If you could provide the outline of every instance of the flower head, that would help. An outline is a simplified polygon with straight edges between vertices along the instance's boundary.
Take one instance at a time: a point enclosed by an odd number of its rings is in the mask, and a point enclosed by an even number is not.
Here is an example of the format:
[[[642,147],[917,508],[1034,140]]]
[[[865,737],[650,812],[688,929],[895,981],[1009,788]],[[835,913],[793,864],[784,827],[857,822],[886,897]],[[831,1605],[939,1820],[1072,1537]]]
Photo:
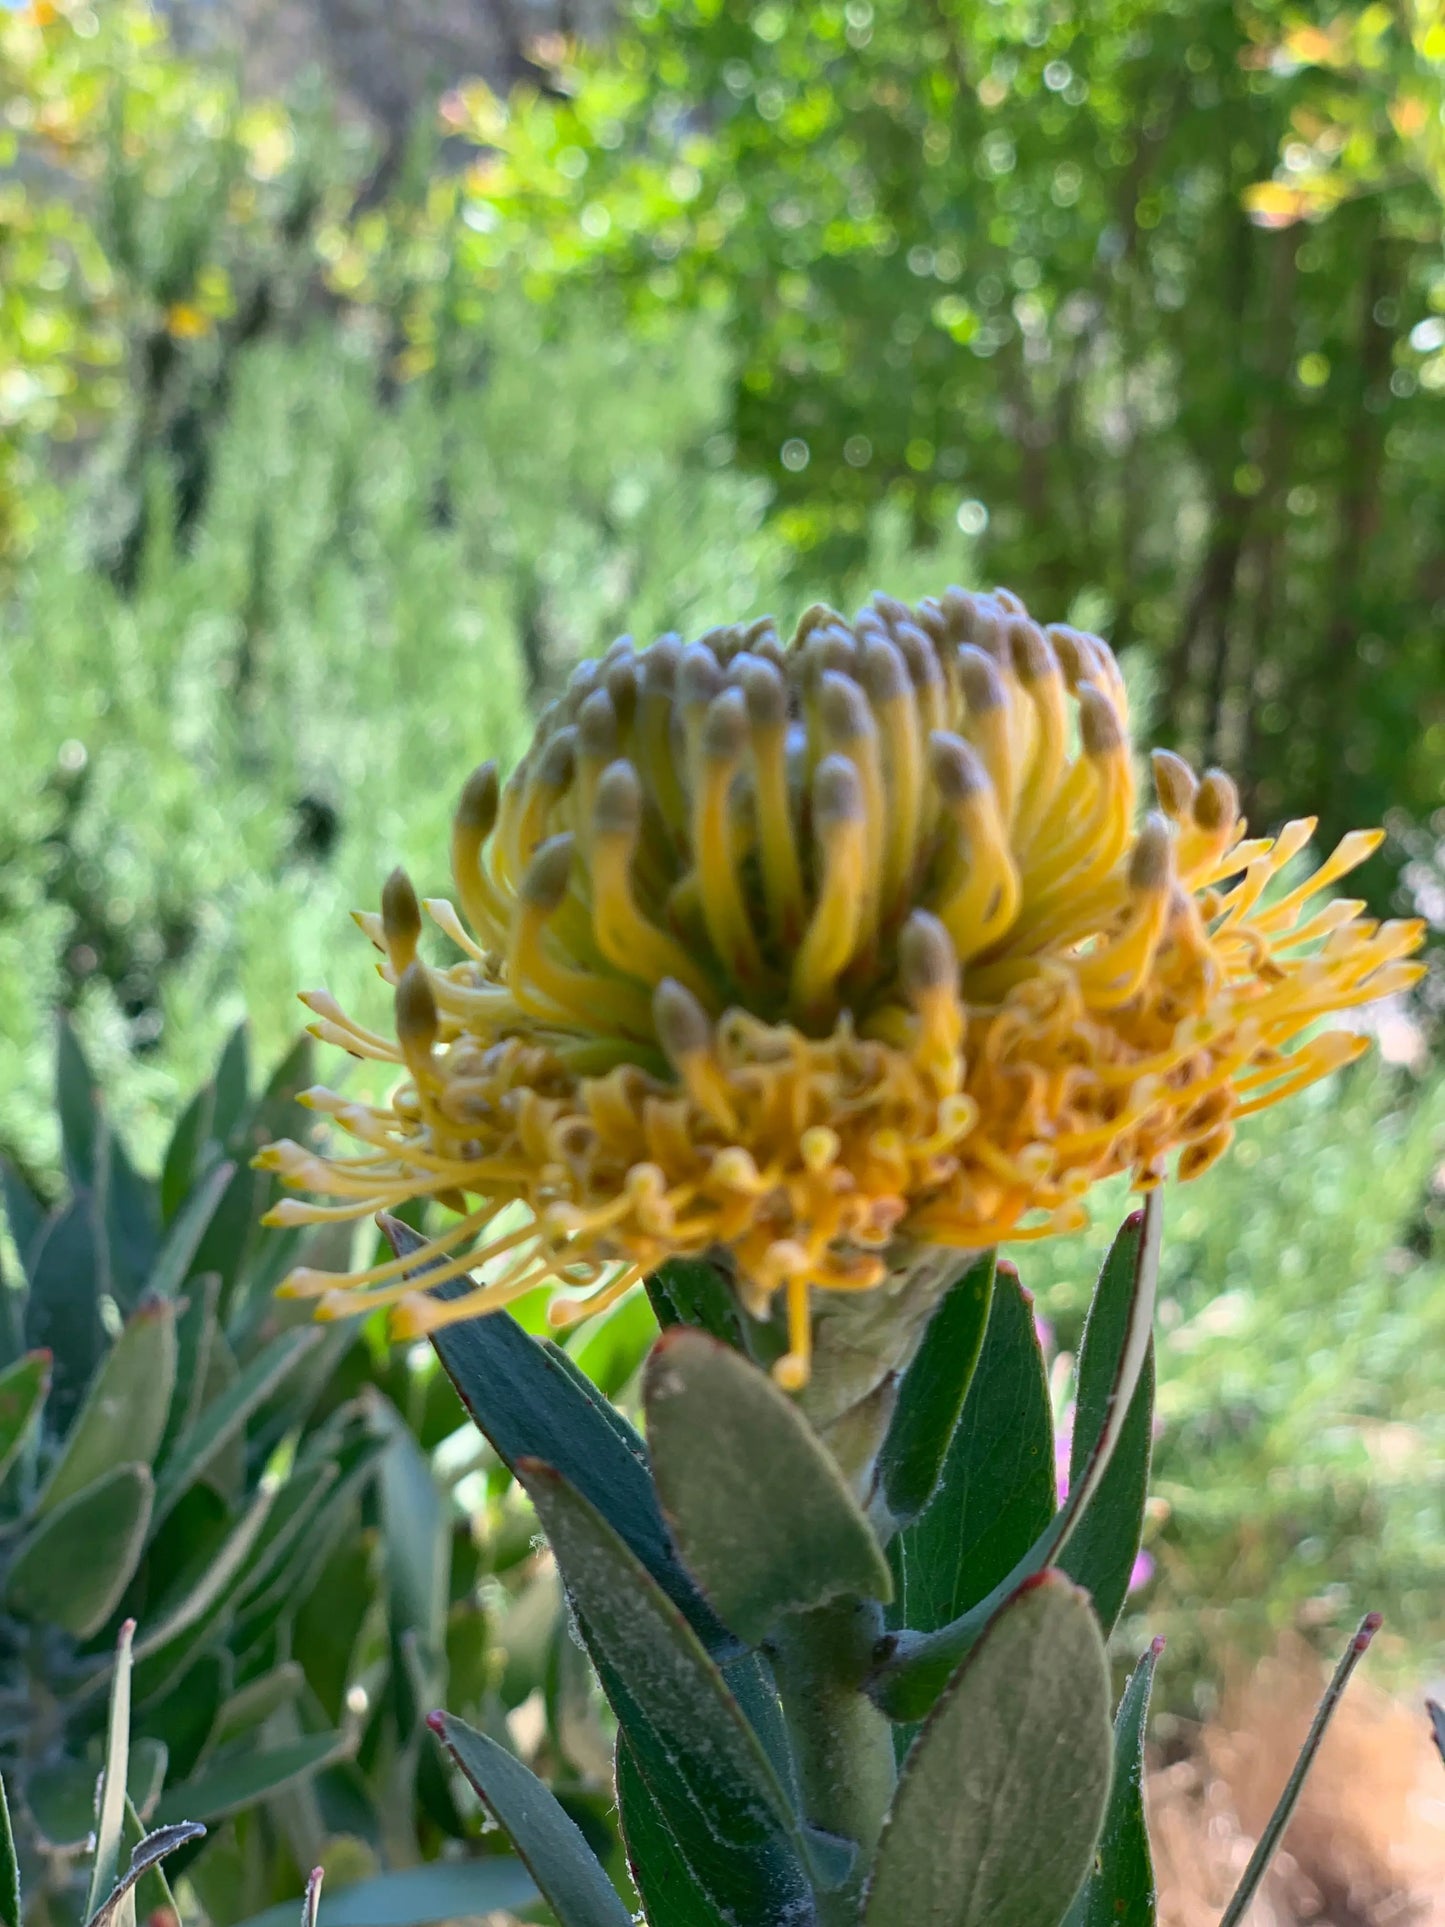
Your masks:
[[[1155,752],[1155,807],[1137,818],[1124,682],[1099,638],[1032,620],[1016,597],[950,591],[915,608],[879,595],[851,621],[815,606],[785,648],[768,621],[636,649],[628,638],[577,670],[504,787],[487,764],[464,787],[450,849],[458,902],[419,902],[399,871],[362,923],[395,990],[395,1043],[311,994],[316,1034],[358,1055],[399,1062],[403,1080],[382,1107],[308,1093],[360,1150],[330,1158],[288,1141],[267,1148],[261,1162],[333,1203],[282,1202],[271,1215],[284,1224],[346,1219],[433,1195],[458,1213],[433,1241],[428,1283],[479,1270],[478,1289],[445,1302],[420,1294],[400,1259],[344,1275],[296,1271],[285,1287],[334,1317],[390,1304],[394,1331],[410,1335],[496,1307],[544,1282],[590,1290],[553,1301],[558,1324],[599,1308],[671,1255],[725,1252],[747,1306],[761,1316],[784,1294],[790,1342],[778,1376],[796,1386],[807,1376],[810,1291],[864,1292],[884,1280],[895,1254],[926,1245],[978,1248],[1074,1226],[1095,1180],[1127,1169],[1142,1188],[1156,1184],[1175,1150],[1181,1179],[1197,1176],[1227,1147],[1235,1120],[1296,1091],[1358,1053],[1364,1040],[1326,1029],[1287,1051],[1318,1019],[1415,981],[1419,925],[1368,921],[1358,901],[1317,901],[1378,845],[1377,833],[1353,833],[1303,884],[1266,894],[1314,828],[1291,822],[1273,839],[1245,840],[1232,781]],[[446,965],[422,960],[423,908],[462,957]]]

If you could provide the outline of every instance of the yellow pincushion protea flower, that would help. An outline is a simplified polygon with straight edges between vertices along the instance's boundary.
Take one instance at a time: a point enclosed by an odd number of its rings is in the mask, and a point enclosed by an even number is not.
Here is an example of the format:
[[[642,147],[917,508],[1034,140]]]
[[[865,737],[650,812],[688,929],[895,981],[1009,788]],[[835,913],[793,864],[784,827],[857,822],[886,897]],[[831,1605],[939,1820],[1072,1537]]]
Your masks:
[[[1097,637],[1032,621],[1016,597],[949,591],[914,608],[879,595],[850,623],[822,606],[809,610],[785,649],[768,621],[635,649],[629,638],[577,671],[504,788],[488,764],[465,785],[450,852],[458,899],[424,906],[464,960],[423,962],[421,906],[400,872],[362,923],[395,990],[396,1043],[352,1021],[324,992],[307,996],[318,1037],[404,1069],[390,1104],[373,1107],[318,1088],[307,1099],[361,1147],[343,1160],[282,1141],[259,1161],[334,1204],[283,1201],[269,1216],[284,1225],[349,1219],[431,1195],[459,1214],[430,1241],[428,1284],[477,1270],[478,1289],[444,1302],[416,1290],[417,1255],[346,1274],[294,1271],[284,1288],[334,1317],[391,1305],[393,1332],[407,1337],[496,1308],[545,1282],[589,1291],[553,1301],[558,1325],[603,1307],[671,1255],[722,1252],[756,1316],[784,1293],[789,1341],[778,1379],[797,1387],[808,1377],[811,1292],[867,1292],[918,1246],[978,1249],[1076,1226],[1088,1187],[1119,1170],[1152,1187],[1177,1149],[1180,1179],[1203,1172],[1228,1145],[1235,1121],[1304,1087],[1364,1049],[1364,1040],[1328,1029],[1285,1051],[1319,1019],[1416,981],[1419,925],[1368,921],[1358,901],[1315,901],[1378,846],[1378,832],[1354,832],[1306,882],[1266,901],[1267,886],[1311,838],[1312,821],[1292,822],[1274,839],[1245,840],[1233,783],[1155,752],[1157,807],[1137,823],[1125,689],[1113,655]]]

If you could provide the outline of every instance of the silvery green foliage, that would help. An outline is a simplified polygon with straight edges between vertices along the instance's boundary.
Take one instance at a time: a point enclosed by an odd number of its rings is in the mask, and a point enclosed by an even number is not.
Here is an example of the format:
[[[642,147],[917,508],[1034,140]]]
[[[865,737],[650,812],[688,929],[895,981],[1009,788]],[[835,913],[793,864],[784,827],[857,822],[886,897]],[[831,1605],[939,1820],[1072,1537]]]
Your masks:
[[[375,1422],[332,1383],[348,1339],[278,1315],[271,1288],[293,1253],[286,1240],[263,1241],[254,1224],[265,1186],[247,1162],[257,1138],[295,1126],[295,1092],[309,1080],[309,1045],[297,1048],[258,1097],[250,1088],[244,1034],[234,1037],[214,1077],[184,1114],[158,1181],[141,1176],[114,1130],[72,1033],[60,1028],[57,1091],[66,1185],[47,1205],[10,1163],[3,1167],[5,1224],[18,1265],[0,1290],[0,1758],[27,1907],[70,1919],[85,1888],[87,1842],[94,1834],[110,1857],[100,1887],[90,1880],[88,1913],[122,1921],[135,1902],[129,1887],[104,1902],[120,1866],[117,1828],[160,1828],[160,1846],[194,1856],[195,1840],[178,1823],[210,1819],[307,1778],[354,1751],[356,1735],[307,1702],[301,1669],[288,1661],[287,1628],[308,1577],[349,1524],[386,1443]],[[102,1825],[94,1803],[98,1772],[128,1734],[128,1807]],[[135,1865],[139,1888],[156,1888],[153,1841]],[[122,1736],[114,1731],[123,1672]]]

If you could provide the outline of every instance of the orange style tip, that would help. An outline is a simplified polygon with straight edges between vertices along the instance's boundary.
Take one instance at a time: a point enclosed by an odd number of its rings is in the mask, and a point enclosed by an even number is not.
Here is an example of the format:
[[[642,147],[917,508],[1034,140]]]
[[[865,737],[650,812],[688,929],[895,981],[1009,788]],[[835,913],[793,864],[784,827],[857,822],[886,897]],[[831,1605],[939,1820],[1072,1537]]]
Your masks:
[[[358,1304],[352,1294],[345,1289],[333,1289],[328,1291],[318,1300],[313,1315],[317,1322],[332,1323],[356,1317],[364,1307]]]
[[[427,1336],[443,1322],[432,1315],[429,1301],[421,1297],[401,1300],[389,1314],[387,1324],[388,1336],[395,1342],[410,1342]]]
[[[788,1353],[776,1361],[772,1368],[772,1377],[780,1389],[788,1393],[797,1393],[807,1385],[810,1375],[809,1361],[797,1353]]]

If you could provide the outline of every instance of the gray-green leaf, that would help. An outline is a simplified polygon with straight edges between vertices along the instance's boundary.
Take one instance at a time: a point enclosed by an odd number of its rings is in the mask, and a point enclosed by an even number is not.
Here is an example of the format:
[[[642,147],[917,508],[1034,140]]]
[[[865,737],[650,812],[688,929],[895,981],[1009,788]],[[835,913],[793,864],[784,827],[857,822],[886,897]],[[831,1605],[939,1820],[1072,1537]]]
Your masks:
[[[896,1406],[879,1457],[882,1496],[890,1521],[900,1526],[916,1518],[934,1496],[983,1346],[994,1291],[995,1253],[987,1252],[968,1267],[942,1299],[929,1322],[920,1345],[899,1386]]]
[[[785,1614],[814,1607],[845,1593],[888,1600],[893,1582],[885,1556],[839,1469],[795,1405],[754,1364],[701,1331],[678,1327],[660,1337],[647,1364],[644,1387],[654,1479],[680,1554],[725,1624],[749,1643],[758,1643]]]
[[[11,1610],[34,1621],[55,1623],[78,1638],[88,1638],[100,1629],[118,1603],[140,1559],[151,1514],[154,1487],[148,1466],[130,1463],[118,1467],[48,1515],[21,1541],[9,1574],[5,1596]]]
[[[1057,1927],[1088,1870],[1109,1790],[1112,1752],[1107,1659],[1088,1597],[1060,1574],[1048,1572],[1030,1581],[998,1613],[940,1696],[905,1764],[899,1787],[882,1833],[863,1908],[865,1927]]]
[[[1127,1683],[1115,1716],[1113,1782],[1099,1846],[1091,1876],[1068,1913],[1065,1927],[1155,1927],[1155,1883],[1143,1801],[1144,1736],[1153,1674],[1164,1641],[1153,1641]]]
[[[727,1893],[729,1911],[753,1927],[780,1927],[797,1920],[808,1889],[794,1847],[798,1831],[795,1815],[757,1736],[689,1624],[609,1524],[553,1468],[522,1458],[516,1474],[533,1500],[576,1608],[585,1639],[640,1772],[685,1848],[685,1856],[704,1894]]]
[[[157,1818],[164,1824],[173,1822],[181,1815],[216,1819],[250,1806],[350,1755],[354,1741],[341,1731],[315,1735],[271,1748],[247,1751],[213,1761],[191,1780],[167,1790],[157,1808]]]
[[[280,1382],[323,1337],[318,1327],[304,1327],[281,1333],[251,1359],[236,1379],[202,1412],[193,1430],[180,1440],[162,1467],[156,1498],[157,1521],[164,1517],[191,1484],[203,1475],[220,1453],[241,1435],[251,1415],[267,1400]]]
[[[5,1476],[29,1438],[45,1402],[50,1383],[51,1355],[44,1350],[26,1353],[0,1375],[0,1480]]]
[[[504,1829],[562,1927],[631,1927],[631,1918],[578,1827],[535,1774],[497,1743],[445,1713],[436,1713],[427,1721],[469,1782]]]
[[[65,1447],[36,1503],[37,1514],[47,1514],[88,1487],[120,1461],[152,1464],[163,1437],[175,1383],[177,1355],[175,1305],[153,1297],[138,1305],[95,1377],[67,1437]]]

